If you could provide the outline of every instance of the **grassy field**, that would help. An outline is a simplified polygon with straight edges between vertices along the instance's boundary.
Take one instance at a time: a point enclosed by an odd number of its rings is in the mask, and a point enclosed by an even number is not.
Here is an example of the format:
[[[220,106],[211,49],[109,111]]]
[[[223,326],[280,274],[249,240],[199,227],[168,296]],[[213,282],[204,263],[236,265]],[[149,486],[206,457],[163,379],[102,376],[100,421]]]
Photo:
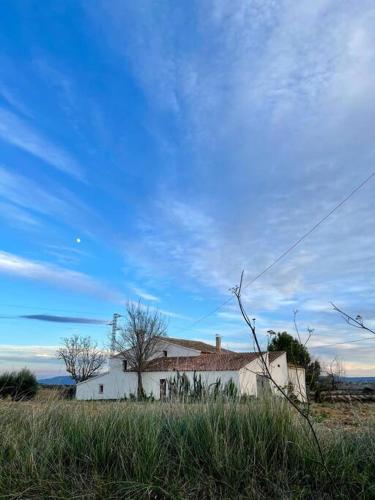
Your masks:
[[[316,424],[333,482],[321,466],[317,452],[301,421],[279,400],[254,401],[243,404],[217,404],[175,405],[155,403],[87,403],[71,401],[45,400],[27,403],[0,402],[0,498],[154,498],[188,499],[291,498],[375,498],[375,424],[370,410],[364,417],[363,408],[351,409],[352,424],[344,427],[329,405],[312,408]]]

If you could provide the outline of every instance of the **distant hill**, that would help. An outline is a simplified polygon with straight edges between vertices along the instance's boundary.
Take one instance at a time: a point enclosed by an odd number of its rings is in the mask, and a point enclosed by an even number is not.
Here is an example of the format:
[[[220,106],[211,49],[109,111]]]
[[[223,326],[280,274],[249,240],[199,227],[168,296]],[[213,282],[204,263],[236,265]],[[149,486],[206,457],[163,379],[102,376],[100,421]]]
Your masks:
[[[40,379],[38,380],[39,384],[44,385],[74,385],[74,380],[69,376],[55,376],[57,377],[53,377],[44,379]]]
[[[353,382],[362,383],[360,382],[367,383],[375,383],[375,377],[369,376],[370,377],[365,377],[343,377],[345,382]]]

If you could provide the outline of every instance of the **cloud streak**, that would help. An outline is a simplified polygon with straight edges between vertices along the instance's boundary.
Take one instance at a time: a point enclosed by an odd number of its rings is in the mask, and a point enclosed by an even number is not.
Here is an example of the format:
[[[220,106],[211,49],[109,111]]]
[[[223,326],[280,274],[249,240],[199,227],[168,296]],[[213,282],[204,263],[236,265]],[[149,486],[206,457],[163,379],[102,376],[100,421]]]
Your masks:
[[[59,316],[43,314],[31,314],[25,315],[18,316],[23,319],[42,321],[47,322],[59,323],[80,324],[108,324],[109,322],[108,320],[104,320],[89,318],[75,317]]]
[[[69,289],[77,293],[80,293],[97,296],[113,302],[121,302],[124,300],[122,295],[118,292],[109,288],[98,282],[86,274],[68,269],[45,262],[35,261],[10,253],[0,251],[0,273],[41,282],[45,282],[56,287],[61,287]]]
[[[89,206],[70,190],[56,183],[49,182],[48,189],[41,186],[41,182],[37,182],[26,176],[13,172],[15,170],[0,164],[0,209],[0,217],[22,229],[35,231],[41,228],[45,229],[47,224],[56,225],[56,222],[62,223],[80,230],[85,234],[90,234],[90,227],[99,225],[97,216]]]
[[[139,288],[134,288],[134,293],[141,298],[147,301],[156,302],[158,302],[160,299],[156,296],[149,293]]]
[[[85,177],[83,171],[76,161],[67,153],[57,146],[53,144],[41,134],[32,128],[32,126],[12,112],[0,108],[0,138],[6,142],[42,160],[46,163],[54,168],[79,180],[83,181]]]

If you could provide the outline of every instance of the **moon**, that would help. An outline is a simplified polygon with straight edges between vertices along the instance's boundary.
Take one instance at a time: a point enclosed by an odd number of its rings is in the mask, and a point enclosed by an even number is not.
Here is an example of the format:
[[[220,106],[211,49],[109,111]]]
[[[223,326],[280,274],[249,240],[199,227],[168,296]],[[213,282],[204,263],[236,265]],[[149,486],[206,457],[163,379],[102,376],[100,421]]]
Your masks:
[[[81,240],[78,236],[75,241],[76,241],[77,244],[81,243]]]

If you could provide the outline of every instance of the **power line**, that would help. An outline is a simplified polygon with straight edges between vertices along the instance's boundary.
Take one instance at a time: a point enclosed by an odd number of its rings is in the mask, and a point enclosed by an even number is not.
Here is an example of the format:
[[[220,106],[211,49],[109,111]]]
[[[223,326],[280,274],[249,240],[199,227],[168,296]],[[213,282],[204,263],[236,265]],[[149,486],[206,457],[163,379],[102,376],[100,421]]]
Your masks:
[[[330,344],[324,344],[316,346],[309,346],[309,349],[316,349],[334,346],[347,344],[349,343],[353,343],[360,342],[368,340],[375,340],[375,336],[371,336],[373,337],[369,337],[361,338],[362,339],[349,340],[345,342],[341,342]]]
[[[243,288],[247,288],[271,269],[285,257],[310,235],[324,222],[340,208],[356,193],[368,183],[371,179],[375,177],[375,170],[370,175],[357,186],[342,200],[331,210],[314,225],[282,253],[269,265],[261,272],[243,286]],[[230,297],[221,304],[211,311],[193,322],[180,333],[182,333],[192,328],[199,323],[203,321],[213,314],[214,314],[227,304],[233,300],[233,297]]]
[[[340,208],[357,192],[375,176],[375,171],[351,191],[347,197],[346,197],[321,219],[310,229],[303,235],[285,251],[267,267],[252,280],[244,285],[245,288],[249,286],[253,283],[273,267],[295,248],[311,234],[324,222],[334,213]]]
[[[369,182],[375,175],[375,170],[363,181],[357,186],[342,200],[329,212],[281,254],[269,265],[261,272],[243,286],[243,288],[247,288],[271,269],[284,258],[302,242],[309,236],[324,222],[353,196],[357,192]],[[78,314],[100,314],[97,312],[89,311],[76,311],[61,309],[44,308],[11,304],[1,304],[5,307],[16,307],[22,309],[36,309],[40,310]],[[225,301],[215,308],[193,322],[186,328],[179,332],[182,333],[190,329],[210,316],[214,314],[227,304],[233,300],[233,296],[225,300]]]

